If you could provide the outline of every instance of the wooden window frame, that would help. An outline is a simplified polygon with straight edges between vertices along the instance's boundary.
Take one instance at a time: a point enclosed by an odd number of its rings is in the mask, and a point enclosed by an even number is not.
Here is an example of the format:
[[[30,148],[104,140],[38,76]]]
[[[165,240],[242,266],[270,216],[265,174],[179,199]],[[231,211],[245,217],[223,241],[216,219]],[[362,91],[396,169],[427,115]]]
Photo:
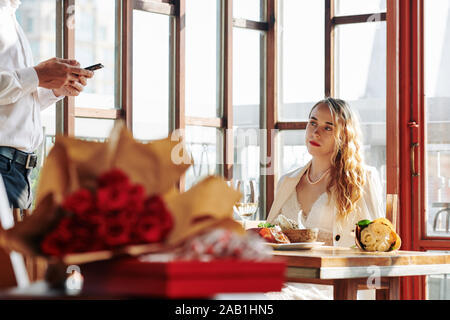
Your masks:
[[[112,120],[124,119],[130,130],[132,125],[131,116],[126,116],[132,114],[131,86],[132,76],[130,65],[132,53],[131,49],[132,39],[131,6],[134,1],[117,0],[116,16],[118,28],[116,31],[116,41],[121,42],[122,46],[116,54],[121,57],[120,61],[116,67],[116,76],[120,81],[116,85],[115,92],[116,100],[119,104],[112,108],[95,108],[77,107],[75,103],[75,97],[65,97],[62,102],[58,102],[56,110],[56,133],[68,136],[74,136],[75,132],[75,118],[82,118]],[[75,59],[75,28],[69,22],[74,20],[76,0],[58,0],[56,6],[56,28],[57,32],[56,39],[56,46],[57,56],[67,59]]]
[[[399,64],[399,97],[401,102],[399,106],[399,127],[405,129],[401,131],[399,148],[400,172],[401,187],[399,187],[400,201],[400,235],[402,239],[402,249],[419,251],[430,250],[450,250],[450,238],[446,237],[432,236],[427,235],[426,221],[427,217],[427,205],[425,188],[427,173],[426,150],[427,140],[426,105],[425,101],[424,28],[424,0],[400,1],[396,0],[399,13],[397,15],[397,23],[400,27],[399,46],[398,53],[402,58]],[[409,277],[402,279],[401,292],[401,299],[427,299],[427,289],[426,276],[421,277]],[[411,163],[412,152],[415,154],[415,164]],[[413,164],[415,169],[418,172],[413,172]],[[412,148],[417,144],[418,148]]]
[[[259,188],[260,195],[259,202],[259,214],[258,219],[265,219],[268,212],[268,202],[272,203],[273,199],[267,190],[272,190],[273,178],[271,167],[274,162],[273,158],[270,140],[272,129],[269,127],[272,122],[274,95],[275,73],[274,74],[275,61],[274,56],[275,52],[273,47],[275,38],[274,27],[275,26],[274,3],[278,0],[261,0],[261,6],[260,16],[262,21],[251,20],[238,17],[233,17],[233,9],[231,4],[228,8],[228,22],[232,29],[235,28],[258,31],[265,34],[265,37],[261,39],[260,50],[261,79],[260,112],[259,128],[268,132],[260,142],[260,154],[259,175],[260,179]],[[233,39],[229,36],[230,47],[228,67],[232,70],[232,53],[231,46]],[[227,180],[232,180],[233,169],[231,164],[225,176]],[[228,142],[235,138],[232,130],[233,126],[229,124],[229,130],[226,130],[229,136]],[[233,146],[228,146],[229,158],[232,164],[234,155],[234,150]],[[228,97],[230,112],[232,115],[232,92],[228,89]],[[230,85],[230,89],[232,85],[232,76],[230,72],[229,77]],[[270,159],[270,162],[266,164],[262,159]],[[224,0],[231,2],[233,0]]]
[[[335,68],[334,55],[335,39],[334,34],[336,26],[341,25],[359,23],[366,23],[382,21],[387,21],[387,13],[377,13],[356,15],[338,16],[335,15],[335,9],[334,0],[325,0],[325,71],[325,77],[324,96],[334,96],[334,82]],[[267,108],[267,113],[272,115],[268,118],[267,127],[276,131],[276,135],[282,131],[297,130],[305,130],[309,121],[278,121],[278,110],[277,87],[269,98]],[[269,31],[270,55],[274,60],[274,62],[268,62],[267,68],[269,77],[268,82],[276,87],[278,84],[276,76],[276,72],[278,60],[277,49],[277,26],[274,22]],[[266,212],[268,213],[273,202],[275,181],[278,179],[277,172],[267,178],[267,202]],[[398,109],[392,109],[387,107],[387,128],[392,132],[397,132],[396,126],[397,116],[392,114]],[[277,166],[276,159],[276,139],[271,139],[272,133],[268,133],[268,146],[269,154],[273,153],[272,164],[276,170]],[[398,102],[393,100],[396,93],[390,86],[393,83],[388,79],[387,94],[387,106]],[[269,1],[271,14],[274,18],[278,16],[278,0]],[[388,181],[387,191],[389,193],[396,189],[397,182]],[[391,166],[389,173],[398,169],[398,165]],[[399,135],[388,135],[393,141]],[[388,66],[388,73],[392,71],[394,66]],[[392,145],[397,148],[398,143]],[[390,147],[389,152],[394,151]],[[377,19],[370,19],[375,16]]]

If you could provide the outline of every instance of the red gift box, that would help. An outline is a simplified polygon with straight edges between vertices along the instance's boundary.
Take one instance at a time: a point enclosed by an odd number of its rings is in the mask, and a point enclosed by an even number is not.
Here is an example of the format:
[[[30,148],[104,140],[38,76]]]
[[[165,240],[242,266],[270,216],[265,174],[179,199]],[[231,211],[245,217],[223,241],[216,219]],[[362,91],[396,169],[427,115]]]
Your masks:
[[[135,258],[125,258],[85,264],[81,266],[81,272],[84,278],[83,293],[89,295],[97,295],[135,297],[186,298],[207,298],[219,293],[247,293],[280,291],[285,280],[285,262],[281,260],[257,261],[233,260],[216,260],[208,262],[192,261],[150,262],[142,262]]]

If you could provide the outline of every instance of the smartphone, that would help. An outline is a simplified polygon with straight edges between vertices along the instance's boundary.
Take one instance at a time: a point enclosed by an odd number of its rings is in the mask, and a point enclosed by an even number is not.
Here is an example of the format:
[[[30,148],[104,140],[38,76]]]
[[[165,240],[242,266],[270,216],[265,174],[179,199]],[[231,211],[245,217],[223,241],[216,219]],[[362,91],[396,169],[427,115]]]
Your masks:
[[[100,63],[96,64],[91,66],[89,66],[83,69],[85,69],[90,71],[94,71],[105,67]]]

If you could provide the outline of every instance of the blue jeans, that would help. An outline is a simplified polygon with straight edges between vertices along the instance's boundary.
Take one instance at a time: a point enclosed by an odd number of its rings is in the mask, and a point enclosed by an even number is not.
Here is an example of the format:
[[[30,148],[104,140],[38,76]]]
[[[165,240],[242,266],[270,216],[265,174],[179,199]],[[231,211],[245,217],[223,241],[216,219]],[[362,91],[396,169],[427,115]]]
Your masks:
[[[10,206],[13,208],[26,209],[30,209],[33,200],[32,196],[30,179],[31,169],[27,169],[22,165],[18,163],[8,159],[0,155],[0,171],[7,194]]]

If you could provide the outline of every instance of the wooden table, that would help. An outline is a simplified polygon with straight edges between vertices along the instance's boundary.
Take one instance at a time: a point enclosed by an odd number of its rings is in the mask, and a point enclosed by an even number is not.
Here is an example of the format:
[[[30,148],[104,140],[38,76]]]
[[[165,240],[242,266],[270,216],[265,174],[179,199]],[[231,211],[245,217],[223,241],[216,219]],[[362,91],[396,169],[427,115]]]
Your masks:
[[[363,252],[357,249],[324,246],[310,250],[294,250],[287,251],[273,250],[274,256],[284,257],[287,261],[287,282],[294,282],[334,285],[334,300],[356,300],[357,290],[368,289],[376,289],[376,299],[387,299],[392,300],[399,299],[399,288],[400,278],[406,276],[423,276],[450,273],[450,254],[431,252],[422,252],[402,251],[383,253],[375,253]]]

